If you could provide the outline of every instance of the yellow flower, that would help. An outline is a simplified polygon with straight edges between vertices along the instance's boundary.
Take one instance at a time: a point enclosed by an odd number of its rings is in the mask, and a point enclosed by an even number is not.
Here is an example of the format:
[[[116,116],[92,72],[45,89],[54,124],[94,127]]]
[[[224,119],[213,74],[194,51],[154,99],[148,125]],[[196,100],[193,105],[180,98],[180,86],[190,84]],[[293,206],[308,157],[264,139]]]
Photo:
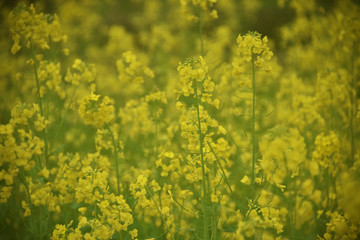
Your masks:
[[[215,19],[219,18],[218,17],[217,11],[213,8],[217,0],[179,0],[181,5],[181,9],[183,13],[187,18],[188,20],[196,22],[199,20],[198,13],[197,14],[199,7],[207,13],[211,18]]]
[[[96,69],[94,64],[89,64],[84,62],[80,59],[75,59],[74,64],[73,62],[72,68],[73,70],[68,69],[66,74],[65,79],[66,82],[70,82],[74,85],[76,86],[80,84],[81,83],[90,83],[94,82],[96,75]]]
[[[55,42],[66,42],[68,36],[62,34],[61,27],[57,15],[49,15],[41,13],[37,14],[32,3],[29,7],[25,6],[19,5],[9,14],[9,24],[12,35],[14,43],[10,51],[15,55],[21,48],[23,46],[30,48],[31,45],[38,45],[41,49],[45,50],[49,49],[49,41],[50,39]]]
[[[205,61],[201,55],[200,57],[187,58],[184,62],[180,62],[177,69],[179,73],[179,79],[178,84],[180,89],[177,91],[178,95],[178,99],[182,95],[186,97],[191,97],[195,98],[196,95],[202,102],[206,102],[218,108],[220,103],[218,99],[212,100],[212,94],[215,88],[215,84],[208,75],[208,67]],[[195,94],[195,87],[198,90]]]
[[[27,217],[25,216],[30,216],[31,214],[31,212],[28,204],[24,201],[23,200],[21,204],[22,206],[22,207],[25,211],[24,216]]]
[[[46,168],[44,168],[37,174],[44,177],[47,179],[49,178],[49,174],[50,174],[49,170]]]
[[[237,76],[241,74],[245,71],[244,66],[249,65],[253,58],[256,67],[263,67],[264,63],[269,61],[273,55],[272,51],[270,49],[267,44],[268,40],[266,36],[261,39],[261,35],[256,32],[250,32],[244,36],[239,35],[237,39],[238,46],[237,51],[237,55],[234,59],[232,63],[233,67],[233,76]],[[263,69],[268,69],[267,67]]]
[[[85,123],[85,124],[94,126],[97,128],[103,128],[105,124],[109,123],[113,121],[115,117],[114,112],[113,100],[106,96],[103,97],[99,95],[97,95],[92,92],[90,95],[84,97],[80,102],[79,111],[78,109],[80,115]]]
[[[138,235],[138,231],[139,230],[135,229],[128,232],[130,233],[132,239],[136,239]]]
[[[148,102],[154,102],[156,101],[164,103],[162,104],[167,104],[167,99],[165,94],[166,93],[162,91],[159,91],[152,93],[145,96],[145,101]]]
[[[247,185],[251,185],[249,184],[251,183],[249,178],[246,174],[241,180],[242,183]]]
[[[86,214],[84,213],[88,210],[87,209],[86,207],[81,207],[77,209],[79,210],[78,211],[83,214]]]
[[[34,64],[34,60],[32,59],[30,59],[26,61],[27,64],[32,65]]]
[[[125,82],[129,82],[133,81],[138,84],[139,84],[143,83],[144,79],[144,77],[152,78],[156,77],[153,71],[137,58],[138,57],[131,52],[132,51],[127,51],[122,54],[122,59],[118,60],[116,63],[119,74],[119,80]]]
[[[65,239],[66,230],[66,226],[61,224],[57,224],[56,223],[55,228],[52,234],[51,238],[52,240],[56,240]]]

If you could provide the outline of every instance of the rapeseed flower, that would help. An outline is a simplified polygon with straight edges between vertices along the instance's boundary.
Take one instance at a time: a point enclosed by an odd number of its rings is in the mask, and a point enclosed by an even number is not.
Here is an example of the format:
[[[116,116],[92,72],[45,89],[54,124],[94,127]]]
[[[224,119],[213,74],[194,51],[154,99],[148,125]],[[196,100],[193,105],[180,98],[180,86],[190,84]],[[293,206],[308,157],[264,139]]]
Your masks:
[[[100,129],[104,127],[104,125],[109,123],[113,121],[115,116],[114,111],[113,100],[106,96],[102,96],[92,93],[80,100],[79,105],[79,113],[85,123],[85,124],[92,125],[95,127]]]
[[[62,33],[60,24],[57,15],[48,15],[41,13],[37,14],[34,5],[30,5],[29,7],[19,5],[16,9],[9,14],[9,19],[10,29],[14,43],[11,49],[11,53],[15,54],[24,46],[29,48],[33,45],[38,45],[41,49],[46,50],[50,49],[49,42],[50,37],[54,42],[67,42],[67,36]]]

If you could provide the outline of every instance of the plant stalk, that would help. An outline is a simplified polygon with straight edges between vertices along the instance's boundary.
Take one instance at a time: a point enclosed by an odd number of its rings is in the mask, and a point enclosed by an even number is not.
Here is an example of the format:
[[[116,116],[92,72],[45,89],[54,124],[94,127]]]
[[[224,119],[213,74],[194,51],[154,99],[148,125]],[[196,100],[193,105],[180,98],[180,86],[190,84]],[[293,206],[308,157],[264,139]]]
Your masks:
[[[109,126],[106,124],[105,126],[108,131],[109,131],[112,141],[114,149],[113,154],[114,156],[115,166],[117,181],[117,191],[119,195],[120,193],[120,178],[119,174],[118,159],[118,155],[117,148],[114,136]]]
[[[37,87],[37,94],[39,99],[39,103],[40,111],[41,115],[45,117],[46,120],[46,117],[44,113],[44,110],[41,96],[40,89],[40,84],[38,76],[37,69],[36,60],[33,47],[32,41],[30,41],[31,50],[31,54],[32,56],[34,73]],[[48,147],[47,130],[45,126],[43,135],[44,139],[44,152],[45,162],[45,166],[47,166],[48,158]]]
[[[253,50],[251,50],[252,52],[251,64],[252,68],[252,88],[253,92],[252,103],[252,170],[251,181],[252,179],[251,186],[251,199],[254,200],[255,196],[255,177],[256,179],[255,170],[256,147],[255,124],[255,114],[256,94],[255,75],[255,59],[254,55]]]
[[[165,219],[160,208],[156,202],[156,201],[149,189],[145,186],[146,189],[154,203],[159,213],[161,218],[167,229],[171,237],[171,239],[175,240],[175,239],[169,227],[169,226],[165,220]]]
[[[203,197],[202,201],[203,213],[204,235],[204,239],[208,239],[207,222],[207,208],[206,210],[207,204],[207,192],[206,181],[205,164],[203,150],[203,137],[201,127],[200,113],[199,102],[197,92],[196,81],[194,81],[195,88],[195,92],[196,108],[197,114],[198,126],[199,142],[200,146],[199,146],[201,162],[202,172]]]

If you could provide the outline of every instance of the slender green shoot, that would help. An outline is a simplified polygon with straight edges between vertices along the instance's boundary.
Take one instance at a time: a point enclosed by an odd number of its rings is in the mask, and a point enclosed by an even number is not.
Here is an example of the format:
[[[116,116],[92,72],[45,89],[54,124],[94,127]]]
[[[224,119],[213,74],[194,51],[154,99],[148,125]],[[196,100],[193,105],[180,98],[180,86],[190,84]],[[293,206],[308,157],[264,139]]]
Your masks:
[[[163,223],[164,223],[167,229],[167,230],[171,237],[171,239],[175,240],[175,239],[167,223],[168,222],[166,222],[161,210],[160,209],[150,190],[145,186],[146,189],[154,203],[159,213]]]
[[[252,69],[252,91],[253,89],[252,95],[253,93],[252,102],[252,166],[251,185],[251,199],[254,200],[255,196],[255,183],[256,175],[255,171],[256,145],[255,126],[255,114],[256,94],[255,75],[255,57],[253,51],[254,50],[250,50],[252,51],[251,65]]]
[[[199,142],[200,146],[199,146],[201,162],[202,172],[202,179],[203,197],[202,202],[203,214],[204,234],[204,238],[208,240],[207,220],[207,189],[206,182],[205,163],[203,149],[203,136],[201,127],[200,112],[199,102],[197,92],[196,81],[194,81],[195,89],[195,95],[196,105],[198,130],[199,138]]]
[[[117,180],[117,193],[120,194],[120,178],[119,174],[118,157],[117,147],[116,142],[113,133],[108,125],[106,123],[105,128],[109,131],[112,141],[114,150],[113,152],[115,164],[115,168]]]
[[[219,165],[222,172],[223,177],[229,189],[229,190],[231,193],[238,208],[239,209],[241,209],[239,205],[238,204],[238,200],[237,202],[236,197],[231,187],[227,177],[223,168],[220,161],[217,156],[210,144],[211,143],[207,142],[208,146],[209,146],[211,151],[214,155],[217,161],[217,162]]]
[[[38,76],[36,60],[34,51],[32,41],[30,41],[31,53],[32,56],[34,73],[37,87],[37,95],[38,95],[40,111],[41,115],[45,117],[46,120],[46,118],[41,95],[40,90],[40,84]],[[44,137],[44,149],[45,165],[46,167],[48,160],[48,147],[47,130],[45,126],[43,137]]]

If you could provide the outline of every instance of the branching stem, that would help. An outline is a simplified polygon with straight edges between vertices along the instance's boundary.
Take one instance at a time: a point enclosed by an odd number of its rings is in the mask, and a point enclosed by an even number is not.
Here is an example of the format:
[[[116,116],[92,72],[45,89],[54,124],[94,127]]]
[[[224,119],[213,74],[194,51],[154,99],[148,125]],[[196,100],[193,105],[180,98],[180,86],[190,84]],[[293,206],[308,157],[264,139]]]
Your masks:
[[[164,223],[167,229],[167,230],[171,237],[171,239],[175,240],[175,239],[170,229],[168,224],[167,223],[161,210],[156,202],[156,201],[152,194],[150,190],[145,186],[146,189],[154,203],[159,213],[163,223]]]

